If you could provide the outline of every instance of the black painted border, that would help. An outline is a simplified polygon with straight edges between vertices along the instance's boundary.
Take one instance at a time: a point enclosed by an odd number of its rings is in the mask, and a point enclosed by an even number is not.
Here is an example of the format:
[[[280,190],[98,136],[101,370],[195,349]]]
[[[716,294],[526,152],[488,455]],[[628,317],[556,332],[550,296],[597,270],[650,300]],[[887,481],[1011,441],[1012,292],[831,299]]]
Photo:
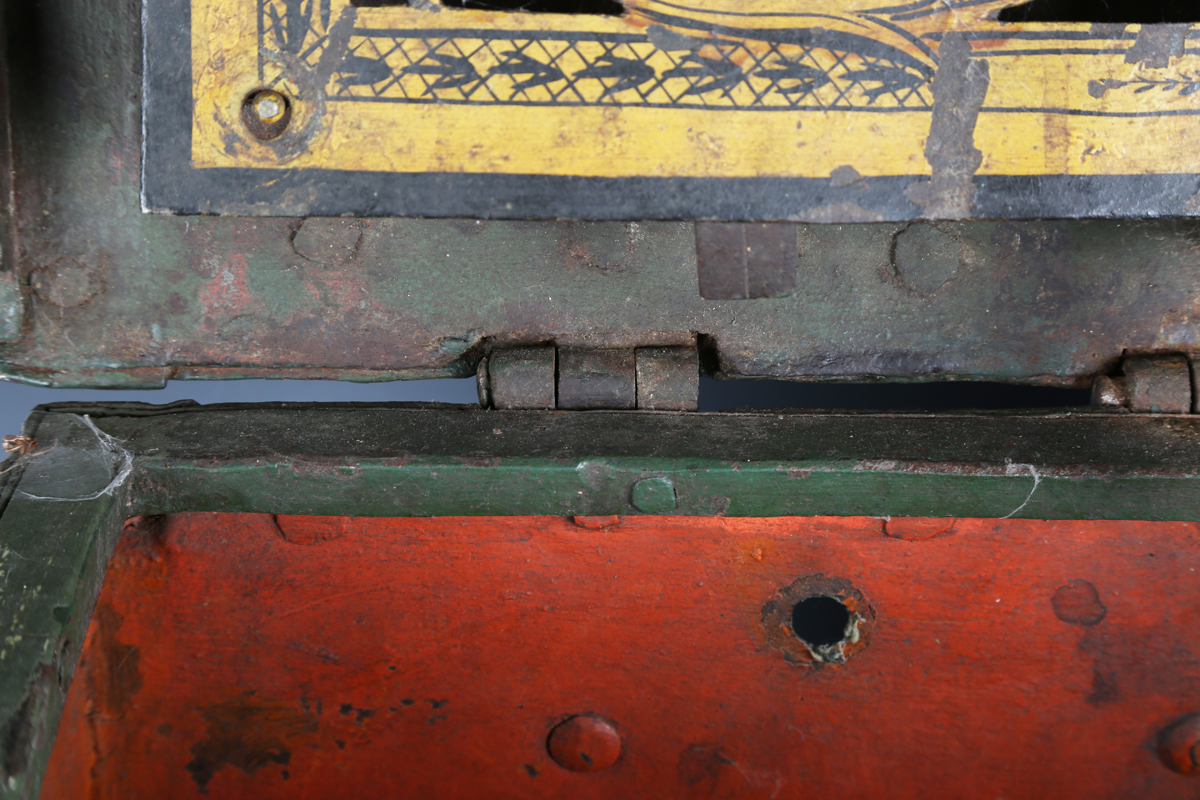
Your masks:
[[[399,216],[531,219],[708,219],[734,221],[896,221],[920,218],[923,208],[905,198],[905,190],[922,176],[870,177],[847,186],[834,187],[826,178],[600,178],[535,175],[494,175],[451,173],[386,173],[328,170],[192,169],[191,164],[192,87],[190,55],[190,0],[143,0],[144,71],[143,86],[143,208],[149,212],[262,216]],[[1125,218],[1198,215],[1192,200],[1200,193],[1200,174],[1116,176],[977,176],[974,218]]]

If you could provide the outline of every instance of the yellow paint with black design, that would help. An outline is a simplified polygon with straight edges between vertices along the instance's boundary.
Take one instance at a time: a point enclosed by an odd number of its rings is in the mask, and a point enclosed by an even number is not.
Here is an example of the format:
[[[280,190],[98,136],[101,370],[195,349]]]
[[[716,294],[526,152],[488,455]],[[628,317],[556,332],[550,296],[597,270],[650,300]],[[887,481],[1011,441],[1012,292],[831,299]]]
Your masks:
[[[193,130],[191,156],[194,169],[231,167],[606,177],[822,177],[847,164],[864,177],[931,174],[929,140],[942,48],[956,36],[969,43],[971,60],[986,62],[988,85],[973,128],[974,145],[982,154],[978,175],[1115,175],[1200,172],[1200,57],[1185,47],[1187,29],[1173,28],[1180,45],[1155,62],[1130,58],[1139,37],[1165,35],[1130,25],[1105,34],[1085,24],[1006,24],[993,19],[1008,0],[974,4],[922,1],[880,10],[878,0],[631,0],[623,18],[400,7],[355,8],[348,0],[192,0]],[[293,103],[289,129],[277,139],[259,142],[243,125],[241,111],[246,98],[261,87],[279,90]]]

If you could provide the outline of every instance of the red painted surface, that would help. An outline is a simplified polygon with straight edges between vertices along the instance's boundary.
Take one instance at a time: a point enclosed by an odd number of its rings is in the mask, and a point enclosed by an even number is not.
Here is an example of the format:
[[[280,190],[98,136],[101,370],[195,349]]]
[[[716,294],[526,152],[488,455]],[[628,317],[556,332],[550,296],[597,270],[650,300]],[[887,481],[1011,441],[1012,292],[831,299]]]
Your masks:
[[[746,519],[633,517],[582,526],[560,518],[305,519],[197,512],[131,528],[114,558],[71,691],[44,798],[221,798],[860,798],[1152,798],[1200,796],[1200,778],[1177,774],[1159,760],[1161,733],[1200,708],[1200,526],[1188,523],[1060,522],[965,520],[943,527],[862,518]],[[847,580],[876,615],[866,645],[844,664],[791,663],[766,639],[762,608],[802,576]],[[621,737],[621,754],[609,769],[583,774],[558,767],[546,749],[552,728],[574,714],[594,714],[610,721]]]

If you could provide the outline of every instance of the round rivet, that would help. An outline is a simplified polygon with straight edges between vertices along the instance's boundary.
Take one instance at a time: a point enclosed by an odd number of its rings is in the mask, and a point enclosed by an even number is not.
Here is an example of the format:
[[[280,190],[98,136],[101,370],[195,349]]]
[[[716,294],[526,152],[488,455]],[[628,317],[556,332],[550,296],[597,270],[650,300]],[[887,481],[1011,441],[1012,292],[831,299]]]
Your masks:
[[[263,140],[274,139],[281,135],[291,120],[291,105],[288,99],[278,92],[264,89],[251,94],[246,100],[243,106],[243,121],[254,136]]]
[[[573,772],[597,772],[611,767],[620,756],[622,744],[620,736],[613,724],[598,716],[586,714],[571,717],[557,725],[550,733],[547,742],[549,754],[558,765]]]
[[[677,501],[674,487],[669,480],[659,477],[643,479],[634,485],[631,498],[633,505],[639,510],[645,513],[652,514],[668,513],[676,509]]]
[[[1158,745],[1158,754],[1163,763],[1175,772],[1186,775],[1200,774],[1200,714],[1192,714],[1175,723],[1160,734]]]

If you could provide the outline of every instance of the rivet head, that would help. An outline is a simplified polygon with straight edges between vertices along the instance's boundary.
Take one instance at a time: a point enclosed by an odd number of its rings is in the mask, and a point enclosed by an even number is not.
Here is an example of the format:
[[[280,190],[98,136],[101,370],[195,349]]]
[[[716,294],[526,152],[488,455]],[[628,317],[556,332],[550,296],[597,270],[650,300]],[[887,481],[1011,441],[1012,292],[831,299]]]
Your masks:
[[[642,479],[634,485],[631,496],[632,504],[639,510],[648,514],[657,514],[668,513],[675,510],[677,506],[677,500],[674,487],[670,481],[661,477]]]
[[[1167,767],[1180,774],[1189,775],[1200,774],[1200,714],[1192,714],[1180,720],[1163,731],[1159,736],[1158,749],[1159,757]]]
[[[291,102],[279,92],[265,89],[253,93],[247,98],[243,106],[243,122],[255,137],[264,140],[274,139],[281,135],[287,127],[291,118]]]
[[[597,772],[611,767],[621,755],[622,743],[620,735],[612,723],[596,715],[584,714],[571,717],[557,725],[549,734],[547,745],[550,756],[562,768],[575,772]]]

